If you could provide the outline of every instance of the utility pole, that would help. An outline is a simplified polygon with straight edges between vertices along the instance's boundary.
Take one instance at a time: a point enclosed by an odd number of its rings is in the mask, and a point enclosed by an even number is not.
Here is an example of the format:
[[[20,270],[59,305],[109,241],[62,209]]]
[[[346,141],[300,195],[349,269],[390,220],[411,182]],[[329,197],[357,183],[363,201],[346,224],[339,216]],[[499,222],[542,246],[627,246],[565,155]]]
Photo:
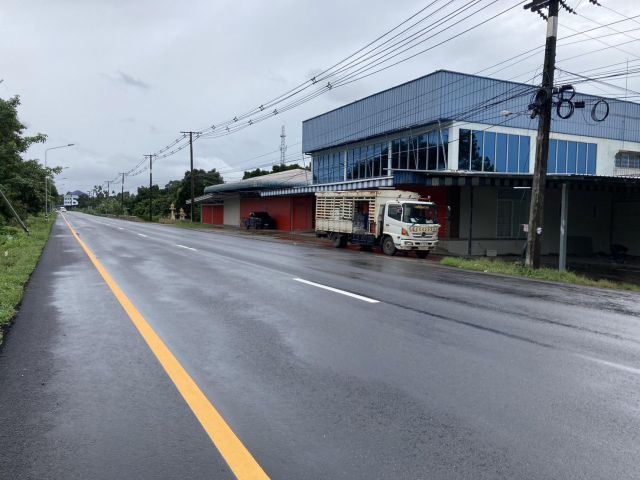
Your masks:
[[[534,0],[528,4],[524,5],[524,9],[530,9],[547,19],[547,27],[544,66],[542,77],[542,86],[536,95],[535,102],[529,107],[533,109],[532,116],[540,115],[536,143],[535,160],[531,194],[530,212],[527,239],[526,266],[536,269],[540,267],[544,202],[546,184],[548,152],[553,98],[553,92],[558,22],[559,0]],[[540,10],[548,7],[548,15],[544,15]]]
[[[149,221],[152,222],[152,168],[153,162],[152,160],[154,155],[153,154],[149,154],[144,156],[149,158],[149,167],[150,171],[149,184]]]
[[[0,195],[11,211],[15,218],[19,223],[26,233],[30,234],[30,233],[27,227],[19,216],[10,202],[5,195],[1,189],[0,191]]]
[[[110,193],[110,184],[112,181],[110,180],[108,180],[106,181],[107,185],[107,199],[109,199]]]
[[[281,132],[281,141],[280,150],[281,156],[280,161],[280,165],[283,166],[285,165],[285,154],[287,149],[286,142],[285,126],[283,124]]]
[[[191,192],[190,215],[190,221],[193,222],[194,204],[194,192],[195,188],[193,170],[193,133],[197,134],[200,132],[190,131],[183,131],[179,133],[185,134],[189,134],[190,154],[190,174]]]
[[[121,215],[123,215],[124,211],[124,184],[125,172],[120,172],[121,176],[122,174],[121,189]]]

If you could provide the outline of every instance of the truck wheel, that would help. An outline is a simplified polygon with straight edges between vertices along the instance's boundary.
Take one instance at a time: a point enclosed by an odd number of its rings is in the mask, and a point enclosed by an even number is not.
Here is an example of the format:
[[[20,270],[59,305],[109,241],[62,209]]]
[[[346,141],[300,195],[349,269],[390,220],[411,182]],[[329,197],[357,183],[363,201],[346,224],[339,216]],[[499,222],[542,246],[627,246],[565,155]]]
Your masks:
[[[393,239],[389,236],[385,236],[382,243],[382,249],[384,254],[392,256],[396,254],[397,250],[393,241]]]
[[[430,251],[426,250],[428,251],[417,251],[415,252],[417,257],[423,259],[427,257],[429,255]]]
[[[330,239],[332,244],[335,248],[343,248],[346,244],[346,239],[344,236],[337,233],[333,233],[330,235]]]

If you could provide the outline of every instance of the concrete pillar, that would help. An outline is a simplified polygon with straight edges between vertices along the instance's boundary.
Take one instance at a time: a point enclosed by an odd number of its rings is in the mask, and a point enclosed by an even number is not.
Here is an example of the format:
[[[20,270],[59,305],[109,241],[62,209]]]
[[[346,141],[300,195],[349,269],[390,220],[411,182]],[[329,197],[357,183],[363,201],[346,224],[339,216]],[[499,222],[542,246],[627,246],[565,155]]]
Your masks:
[[[567,228],[568,204],[568,187],[567,183],[562,183],[561,202],[560,229],[559,261],[559,271],[566,271]]]
[[[468,257],[472,255],[473,227],[473,212],[474,188],[472,183],[469,188],[470,201],[469,206],[470,206],[469,211],[468,239],[467,253]]]

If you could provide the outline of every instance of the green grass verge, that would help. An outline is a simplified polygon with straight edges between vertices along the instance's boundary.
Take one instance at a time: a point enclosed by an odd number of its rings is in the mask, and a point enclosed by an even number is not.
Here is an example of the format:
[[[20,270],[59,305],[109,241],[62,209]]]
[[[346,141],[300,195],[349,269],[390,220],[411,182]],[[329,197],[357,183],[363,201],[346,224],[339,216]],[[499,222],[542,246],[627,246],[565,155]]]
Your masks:
[[[37,263],[43,248],[48,238],[55,219],[55,214],[45,223],[44,217],[31,217],[27,219],[26,223],[30,231],[30,236],[21,229],[10,227],[0,227],[0,343],[2,343],[3,331],[17,312],[17,308],[23,296],[24,286],[34,269]]]
[[[221,229],[221,226],[216,226],[209,224],[203,224],[199,222],[194,222],[192,223],[188,221],[177,221],[174,223],[166,223],[166,225],[178,228],[192,229],[201,230],[208,230]]]
[[[494,273],[550,281],[602,288],[616,289],[636,291],[640,291],[640,285],[612,281],[605,279],[596,280],[568,271],[562,272],[548,268],[532,269],[515,262],[507,262],[498,259],[492,260],[486,258],[468,259],[452,257],[446,257],[441,260],[442,265],[460,268],[475,271]]]

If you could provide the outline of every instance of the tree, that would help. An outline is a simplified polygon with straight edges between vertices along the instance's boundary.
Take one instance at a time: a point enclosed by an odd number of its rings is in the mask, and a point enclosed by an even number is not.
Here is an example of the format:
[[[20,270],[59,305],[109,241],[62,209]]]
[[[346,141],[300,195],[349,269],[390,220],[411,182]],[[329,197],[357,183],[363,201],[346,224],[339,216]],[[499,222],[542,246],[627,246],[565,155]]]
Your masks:
[[[288,165],[283,165],[277,164],[273,166],[271,171],[258,168],[252,171],[245,171],[242,178],[243,180],[256,177],[284,171],[303,168],[299,164],[296,163]],[[309,169],[307,166],[305,169]]]
[[[194,169],[194,196],[197,197],[203,195],[205,187],[223,183],[223,178],[215,168],[207,172],[201,169]],[[189,171],[187,171],[177,190],[175,205],[178,212],[181,207],[188,214],[190,209],[186,202],[191,199],[191,176]],[[194,216],[193,221],[200,221],[200,208],[194,208]]]
[[[250,171],[245,171],[244,174],[242,178],[243,180],[260,176],[263,176],[271,173],[273,173],[267,170],[263,170],[259,168],[254,169],[256,170]]]
[[[61,172],[60,167],[46,169],[35,160],[24,160],[22,156],[32,144],[46,141],[46,136],[40,133],[33,136],[24,136],[23,133],[26,127],[19,121],[17,109],[20,104],[19,97],[15,96],[7,100],[0,99],[0,187],[19,214],[38,213],[44,209],[44,191],[45,177]],[[6,204],[0,204],[0,224],[6,224],[12,216]],[[57,196],[57,192],[54,187],[51,193],[53,197]]]

